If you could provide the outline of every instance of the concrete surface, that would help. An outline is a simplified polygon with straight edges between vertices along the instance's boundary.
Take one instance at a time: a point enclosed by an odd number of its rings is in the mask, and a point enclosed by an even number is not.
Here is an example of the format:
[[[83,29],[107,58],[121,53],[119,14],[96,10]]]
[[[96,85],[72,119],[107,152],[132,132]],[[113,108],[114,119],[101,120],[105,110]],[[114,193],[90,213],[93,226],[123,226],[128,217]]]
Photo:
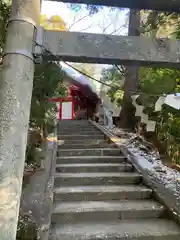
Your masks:
[[[64,202],[68,201],[75,201],[73,202],[80,201],[98,201],[102,200],[106,201],[111,200],[121,200],[128,199],[132,200],[141,199],[147,199],[151,198],[152,194],[152,190],[144,186],[132,185],[103,185],[99,185],[97,186],[90,186],[62,187],[54,188],[54,201]]]
[[[172,221],[160,219],[148,219],[138,220],[134,219],[136,220],[132,220],[109,222],[104,222],[98,223],[100,222],[73,224],[55,225],[52,232],[52,239],[55,240],[118,240],[175,240],[179,240],[180,234],[179,227],[176,226]]]
[[[53,199],[53,184],[54,186],[53,178],[53,174],[55,166],[55,162],[56,158],[55,159],[56,149],[56,143],[47,142],[46,155],[45,159],[43,160],[44,170],[35,172],[31,177],[29,183],[28,183],[23,191],[21,199],[21,209],[22,209],[24,213],[30,213],[37,225],[38,229],[38,235],[39,239],[44,240],[48,240],[49,232],[49,228],[51,220],[52,205]]]

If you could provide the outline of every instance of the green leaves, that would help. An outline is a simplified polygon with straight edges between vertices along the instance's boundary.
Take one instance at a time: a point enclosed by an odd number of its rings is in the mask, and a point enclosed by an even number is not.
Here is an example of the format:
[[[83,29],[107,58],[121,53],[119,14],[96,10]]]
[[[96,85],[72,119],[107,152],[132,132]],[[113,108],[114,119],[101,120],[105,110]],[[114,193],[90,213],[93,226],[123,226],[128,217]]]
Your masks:
[[[5,40],[5,36],[6,30],[7,25],[10,13],[10,1],[8,0],[1,0],[0,3],[0,58],[1,56],[3,47],[4,47]]]
[[[140,87],[143,92],[156,95],[166,93],[166,94],[174,92],[174,91],[176,87],[176,78],[180,77],[180,72],[168,69],[151,69],[141,68],[140,71]]]
[[[108,68],[103,69],[101,75],[102,75],[101,80],[102,82],[110,84],[112,87],[109,88],[107,92],[108,96],[110,97],[111,101],[116,103],[117,106],[120,106],[123,96],[122,86],[124,82],[124,78],[122,74],[123,71],[120,67],[120,70],[115,66]],[[121,73],[120,71],[121,69],[122,71]]]
[[[58,96],[65,96],[66,94],[66,89],[63,85],[63,74],[59,67],[56,64],[52,63],[46,63],[48,62],[37,65],[36,64],[35,70],[35,74],[33,90],[32,96],[31,109],[30,120],[30,124],[32,123],[36,125],[37,128],[44,129],[42,128],[47,127],[50,125],[54,125],[54,117],[56,113],[56,107],[55,103],[50,102],[46,101],[46,98],[50,98]]]
[[[102,70],[102,76],[101,81],[102,81],[111,85],[112,87],[109,88],[107,92],[108,96],[110,97],[111,101],[116,103],[117,106],[120,106],[121,100],[122,102],[123,94],[122,87],[124,82],[124,78],[122,74],[123,73],[123,69],[120,68],[120,70],[115,66],[113,66],[113,67],[105,69]],[[119,71],[122,70],[121,72]]]

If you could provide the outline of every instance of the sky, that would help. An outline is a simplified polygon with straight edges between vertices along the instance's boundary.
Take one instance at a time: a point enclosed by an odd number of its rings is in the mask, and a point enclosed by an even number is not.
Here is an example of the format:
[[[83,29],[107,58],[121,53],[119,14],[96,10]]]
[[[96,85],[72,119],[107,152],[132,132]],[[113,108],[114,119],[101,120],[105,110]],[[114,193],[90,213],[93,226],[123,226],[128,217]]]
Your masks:
[[[94,16],[89,16],[88,17],[89,13],[84,7],[82,11],[76,12],[68,8],[68,4],[66,3],[51,1],[43,1],[42,6],[42,11],[41,9],[42,14],[46,14],[49,17],[53,15],[60,15],[66,23],[70,31],[79,31],[84,32],[99,33],[103,33],[105,30],[105,33],[110,34],[115,33],[113,34],[120,35],[125,35],[127,32],[128,17],[127,16],[127,10],[120,11],[119,9],[115,9],[114,11],[109,11],[111,10],[107,7],[106,7],[98,12],[99,13],[92,15]]]
[[[89,13],[84,6],[81,11],[76,12],[69,8],[67,3],[46,1],[43,1],[42,4],[41,13],[46,15],[50,17],[54,15],[58,15],[62,17],[68,27],[69,31],[85,32],[94,33],[102,33],[120,35],[127,35],[128,17],[128,10],[119,10],[118,8],[113,11],[111,11],[109,7],[105,7],[96,14],[89,16]],[[102,68],[108,68],[108,65],[104,65],[95,64],[95,73],[94,77],[100,80]]]

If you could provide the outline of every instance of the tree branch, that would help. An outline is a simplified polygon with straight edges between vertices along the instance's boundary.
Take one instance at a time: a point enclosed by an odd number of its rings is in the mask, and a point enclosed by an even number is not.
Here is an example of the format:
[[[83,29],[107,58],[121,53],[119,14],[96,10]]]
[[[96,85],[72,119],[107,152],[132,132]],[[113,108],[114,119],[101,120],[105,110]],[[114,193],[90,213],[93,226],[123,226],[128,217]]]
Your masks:
[[[88,14],[80,18],[71,24],[68,29],[69,30],[76,24],[87,17],[91,15],[90,14],[89,12]]]

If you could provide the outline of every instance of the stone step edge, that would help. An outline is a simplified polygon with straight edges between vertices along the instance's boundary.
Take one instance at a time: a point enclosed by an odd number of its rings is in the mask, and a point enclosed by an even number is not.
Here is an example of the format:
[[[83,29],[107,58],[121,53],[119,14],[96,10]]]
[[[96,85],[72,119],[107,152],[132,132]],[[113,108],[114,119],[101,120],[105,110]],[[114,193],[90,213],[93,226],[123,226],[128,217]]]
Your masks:
[[[73,213],[75,214],[80,213],[99,212],[106,212],[117,211],[121,212],[136,211],[161,211],[163,212],[167,209],[162,205],[153,200],[120,200],[118,201],[86,201],[76,202],[58,203],[58,202],[53,205],[53,214],[58,214]]]
[[[84,159],[102,159],[100,158],[105,159],[125,159],[125,157],[123,156],[80,156],[76,155],[78,156],[56,156],[56,158],[61,159],[77,159],[75,158]]]
[[[60,168],[61,167],[72,167],[76,168],[81,167],[123,167],[123,166],[127,167],[125,166],[129,167],[133,167],[132,164],[130,164],[125,162],[123,163],[92,163],[94,164],[90,163],[71,163],[63,164],[65,163],[60,164],[56,164],[56,167]]]
[[[65,187],[55,187],[53,192],[56,194],[71,193],[82,193],[91,192],[95,193],[102,192],[106,193],[122,192],[127,191],[125,192],[143,191],[147,191],[153,193],[152,189],[149,188],[143,185],[113,185],[109,186],[99,185],[100,186],[96,185],[97,186],[91,185],[93,186],[89,186]]]
[[[89,148],[83,149],[85,148],[71,149],[59,149],[56,151],[61,152],[66,152],[69,151],[67,152],[72,151],[119,151],[121,153],[120,149],[116,148],[105,148],[101,147],[103,148],[99,147],[101,148]]]
[[[180,239],[180,229],[173,221],[164,219],[160,219],[154,218],[156,219],[137,219],[139,220],[133,219],[120,221],[108,222],[96,222],[89,224],[90,223],[68,224],[61,225],[59,224],[52,226],[52,240],[58,239],[65,240],[74,240],[78,239],[85,240],[91,240],[105,239],[109,240],[116,239],[122,240],[127,239],[147,239],[155,239],[155,237],[160,237],[160,239],[168,240],[175,239],[171,237],[176,237],[175,240]]]
[[[62,134],[56,137],[74,137],[78,136],[79,138],[79,136],[84,137],[84,136],[89,137],[90,137],[90,136],[86,134],[87,135],[83,134],[70,134],[62,135]],[[99,136],[103,137],[101,136],[106,136],[102,133],[103,134],[99,133],[101,134],[95,134],[93,135],[98,137]]]
[[[85,144],[95,144],[99,143],[100,144],[104,143],[107,144],[108,143],[108,139],[96,138],[97,139],[93,138],[95,139],[76,139],[72,140],[74,139],[69,140],[71,139],[66,140],[66,142],[70,141],[74,141],[73,142],[72,144],[76,144],[76,141],[79,145],[80,144],[85,142]],[[64,141],[63,138],[62,140],[58,140],[60,141]]]
[[[105,172],[87,173],[59,173],[55,172],[54,174],[54,178],[75,178],[73,179],[80,178],[106,178],[113,177],[111,178],[117,177],[115,178],[120,178],[125,177],[123,178],[129,177],[133,177],[131,178],[138,177],[142,178],[141,174],[140,174],[136,172],[108,172],[110,173]]]

